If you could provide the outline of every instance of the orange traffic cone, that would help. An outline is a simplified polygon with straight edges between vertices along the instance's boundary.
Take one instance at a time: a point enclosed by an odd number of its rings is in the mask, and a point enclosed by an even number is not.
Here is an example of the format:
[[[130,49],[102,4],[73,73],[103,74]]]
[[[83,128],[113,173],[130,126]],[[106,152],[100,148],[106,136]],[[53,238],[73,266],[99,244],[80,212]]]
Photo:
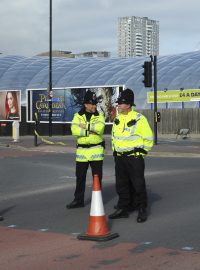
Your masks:
[[[110,234],[106,221],[106,219],[103,204],[101,190],[99,179],[98,175],[94,175],[93,182],[93,189],[92,196],[90,214],[89,223],[86,234],[81,234],[76,237],[80,240],[87,240],[102,241],[106,241],[110,240],[119,236],[117,233]]]

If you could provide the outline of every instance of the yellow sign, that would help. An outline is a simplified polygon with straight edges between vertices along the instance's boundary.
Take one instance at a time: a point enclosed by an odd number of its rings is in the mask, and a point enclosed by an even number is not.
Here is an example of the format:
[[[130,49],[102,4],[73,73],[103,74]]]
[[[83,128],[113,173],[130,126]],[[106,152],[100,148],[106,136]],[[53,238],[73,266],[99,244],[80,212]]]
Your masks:
[[[157,91],[157,101],[158,103],[175,102],[191,102],[200,101],[200,89],[186,89],[182,90],[171,90],[161,91]],[[154,103],[154,93],[153,91],[147,93],[147,103]]]

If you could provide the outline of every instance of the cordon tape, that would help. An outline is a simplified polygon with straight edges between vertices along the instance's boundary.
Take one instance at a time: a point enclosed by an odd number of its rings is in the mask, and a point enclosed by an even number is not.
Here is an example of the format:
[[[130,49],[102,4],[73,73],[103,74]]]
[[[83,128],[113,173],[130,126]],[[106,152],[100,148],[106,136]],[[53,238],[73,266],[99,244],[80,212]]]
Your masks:
[[[54,145],[58,145],[67,146],[67,144],[63,142],[53,142],[46,139],[42,136],[40,135],[39,134],[35,128],[34,131],[35,135],[39,137],[41,141],[47,144]],[[36,112],[35,115],[36,122],[38,122],[38,115]]]

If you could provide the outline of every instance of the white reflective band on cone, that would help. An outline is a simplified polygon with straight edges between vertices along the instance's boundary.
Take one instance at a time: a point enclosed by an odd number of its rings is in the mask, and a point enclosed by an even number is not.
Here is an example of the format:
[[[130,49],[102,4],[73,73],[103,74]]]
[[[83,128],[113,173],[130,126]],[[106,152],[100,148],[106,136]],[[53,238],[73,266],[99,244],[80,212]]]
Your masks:
[[[93,191],[92,194],[92,199],[90,212],[90,216],[103,216],[105,215],[103,203],[102,198],[101,191]]]

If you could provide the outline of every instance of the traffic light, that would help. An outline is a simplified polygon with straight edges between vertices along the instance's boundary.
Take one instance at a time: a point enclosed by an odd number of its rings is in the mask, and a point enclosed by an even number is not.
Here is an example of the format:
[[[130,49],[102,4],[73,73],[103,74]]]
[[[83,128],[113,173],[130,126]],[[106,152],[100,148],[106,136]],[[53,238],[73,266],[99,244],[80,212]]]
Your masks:
[[[145,87],[152,87],[152,62],[150,61],[145,61],[143,66],[142,66],[144,70],[143,75],[144,75],[144,79],[143,82]]]
[[[157,112],[157,120],[156,118],[157,121],[155,122],[160,122],[161,120],[161,113],[159,112]]]

